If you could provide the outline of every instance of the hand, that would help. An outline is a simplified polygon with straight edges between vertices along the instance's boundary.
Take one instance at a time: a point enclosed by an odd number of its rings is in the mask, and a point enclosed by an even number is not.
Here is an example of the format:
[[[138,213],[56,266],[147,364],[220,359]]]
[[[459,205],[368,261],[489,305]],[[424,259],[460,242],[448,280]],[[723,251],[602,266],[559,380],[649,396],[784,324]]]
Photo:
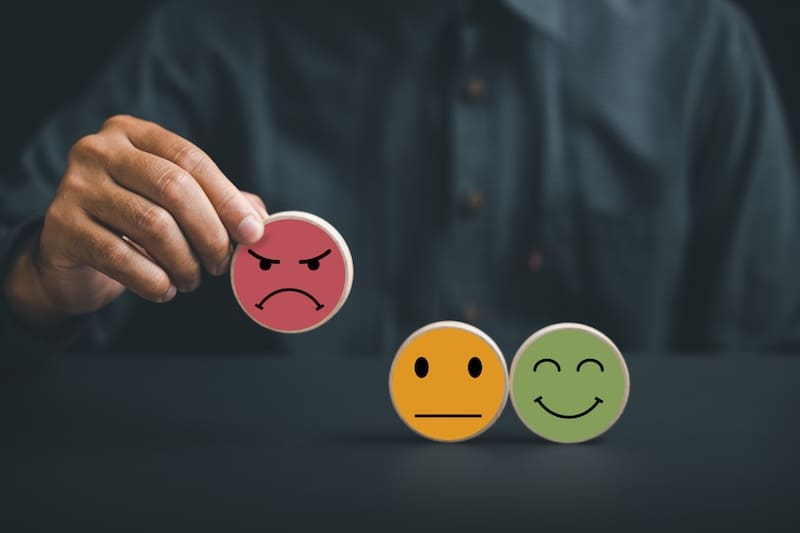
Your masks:
[[[24,319],[39,324],[53,323],[64,317],[98,310],[118,297],[126,288],[147,300],[158,302],[170,301],[178,292],[189,292],[198,287],[203,269],[214,275],[221,275],[229,269],[233,242],[251,243],[261,239],[266,209],[258,197],[238,190],[207,155],[188,141],[153,123],[128,116],[116,116],[107,120],[99,132],[80,139],[69,152],[66,172],[46,213],[41,233],[18,256],[4,284],[4,291],[12,306]]]

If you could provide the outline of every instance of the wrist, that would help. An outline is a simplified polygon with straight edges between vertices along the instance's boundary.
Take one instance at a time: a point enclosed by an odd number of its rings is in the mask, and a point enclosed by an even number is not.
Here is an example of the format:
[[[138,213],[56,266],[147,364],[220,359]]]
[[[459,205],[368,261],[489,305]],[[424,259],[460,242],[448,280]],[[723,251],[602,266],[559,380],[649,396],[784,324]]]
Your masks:
[[[48,295],[35,264],[34,255],[35,246],[39,237],[37,233],[18,249],[18,252],[3,282],[2,291],[12,312],[27,325],[39,328],[55,327],[69,317],[55,306]]]

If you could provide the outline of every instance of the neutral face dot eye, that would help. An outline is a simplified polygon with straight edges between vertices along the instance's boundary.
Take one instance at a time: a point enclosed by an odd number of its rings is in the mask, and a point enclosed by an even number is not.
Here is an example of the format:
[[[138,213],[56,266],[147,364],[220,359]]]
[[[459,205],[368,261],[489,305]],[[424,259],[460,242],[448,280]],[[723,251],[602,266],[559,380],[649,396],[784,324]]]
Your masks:
[[[319,269],[320,265],[320,264],[319,260],[312,260],[307,263],[308,270],[315,271]]]
[[[427,359],[421,356],[416,359],[415,363],[414,368],[416,375],[420,378],[424,378],[428,373],[429,369],[429,365]]]
[[[469,361],[467,366],[469,375],[474,378],[479,377],[482,372],[482,364],[481,360],[477,357],[472,357]]]

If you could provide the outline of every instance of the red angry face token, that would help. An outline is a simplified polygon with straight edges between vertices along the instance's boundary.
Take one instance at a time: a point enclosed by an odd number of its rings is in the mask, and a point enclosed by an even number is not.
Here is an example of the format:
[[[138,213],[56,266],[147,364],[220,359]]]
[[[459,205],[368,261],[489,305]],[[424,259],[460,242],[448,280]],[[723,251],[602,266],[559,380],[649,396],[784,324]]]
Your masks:
[[[250,245],[238,245],[234,253],[231,266],[231,281],[234,294],[239,304],[249,317],[264,328],[284,333],[299,333],[319,327],[335,315],[349,295],[353,278],[353,264],[348,246],[336,229],[326,221],[312,214],[296,211],[287,211],[270,215],[265,222],[264,234],[260,242]]]

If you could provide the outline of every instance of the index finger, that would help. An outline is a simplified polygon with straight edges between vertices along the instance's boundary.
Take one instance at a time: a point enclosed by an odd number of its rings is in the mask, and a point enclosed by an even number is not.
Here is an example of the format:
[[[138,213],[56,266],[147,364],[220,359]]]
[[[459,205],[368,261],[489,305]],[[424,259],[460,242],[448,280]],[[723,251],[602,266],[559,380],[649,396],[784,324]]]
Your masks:
[[[197,182],[206,194],[226,229],[237,242],[252,243],[259,240],[263,233],[263,221],[252,205],[242,193],[223,173],[208,155],[188,140],[154,123],[130,117],[126,121],[124,129],[131,143],[137,148],[167,160],[186,170]]]

